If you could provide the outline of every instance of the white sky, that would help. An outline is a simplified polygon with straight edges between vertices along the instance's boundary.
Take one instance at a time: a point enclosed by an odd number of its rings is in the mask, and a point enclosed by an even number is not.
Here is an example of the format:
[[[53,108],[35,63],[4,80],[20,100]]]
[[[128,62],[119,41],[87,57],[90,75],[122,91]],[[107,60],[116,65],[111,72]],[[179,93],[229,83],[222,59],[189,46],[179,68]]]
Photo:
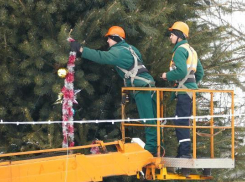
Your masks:
[[[240,29],[244,32],[245,24],[245,12],[233,12],[230,18],[229,18],[232,25],[233,26],[234,26]],[[238,104],[241,103],[242,105],[245,101],[244,98],[245,100],[245,94],[242,90],[238,88],[234,88],[235,92],[237,95],[235,102]],[[241,76],[241,81],[245,81],[245,76]],[[244,112],[244,108],[243,111],[240,112]]]
[[[245,11],[243,12],[239,12],[232,10],[232,14],[228,15],[223,15],[222,18],[224,19],[230,24],[237,29],[242,32],[245,32]],[[245,92],[244,92],[239,88],[237,88],[232,85],[229,87],[226,86],[228,85],[224,85],[224,87],[225,89],[234,90],[235,94],[235,107],[238,107],[237,110],[236,108],[235,114],[244,114],[245,112],[245,107],[239,107],[239,106],[245,102]],[[219,25],[223,25],[222,24],[221,20],[216,19],[212,16],[208,17],[210,16],[206,15],[206,18],[203,19],[207,19],[212,22]],[[229,6],[229,3],[233,2],[230,0],[220,0],[219,3],[223,5],[220,6],[226,5]],[[213,6],[211,6],[210,11],[210,15],[215,12],[219,13],[218,12],[217,10],[220,8]],[[243,81],[245,81],[245,76],[241,76],[240,80]],[[239,119],[241,120],[237,122],[241,122],[242,120],[243,119]],[[245,0],[240,0],[241,2],[245,1]],[[236,42],[234,40],[234,47]],[[244,61],[244,67],[245,65],[245,59]],[[245,124],[244,122],[241,123],[244,123],[243,126],[245,126]],[[245,72],[241,73],[244,74],[245,74]]]

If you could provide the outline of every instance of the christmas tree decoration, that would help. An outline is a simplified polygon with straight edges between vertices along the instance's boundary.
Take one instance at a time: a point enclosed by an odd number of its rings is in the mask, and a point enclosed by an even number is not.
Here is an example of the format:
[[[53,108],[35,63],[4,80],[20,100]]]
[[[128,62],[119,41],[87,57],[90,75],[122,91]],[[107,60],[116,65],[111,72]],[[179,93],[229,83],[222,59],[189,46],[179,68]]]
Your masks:
[[[72,111],[72,112],[74,116],[76,112],[73,108]]]
[[[56,100],[54,104],[62,104],[63,97],[63,93],[61,91],[58,95],[58,99]]]
[[[60,78],[65,78],[68,73],[68,70],[65,68],[62,68],[58,69],[57,73]]]
[[[74,98],[73,103],[78,104],[77,99],[76,101],[77,95],[81,90],[80,89],[78,90],[74,90]]]
[[[76,56],[76,52],[70,51],[70,54],[68,62],[67,67],[68,72],[66,76],[64,86],[61,91],[63,95],[62,110],[62,121],[63,141],[62,146],[65,147],[73,147],[75,143],[74,142],[74,133],[73,118],[74,112],[72,107],[75,100],[74,85],[73,86],[74,78],[74,71]],[[71,38],[68,38],[69,43],[75,40]]]

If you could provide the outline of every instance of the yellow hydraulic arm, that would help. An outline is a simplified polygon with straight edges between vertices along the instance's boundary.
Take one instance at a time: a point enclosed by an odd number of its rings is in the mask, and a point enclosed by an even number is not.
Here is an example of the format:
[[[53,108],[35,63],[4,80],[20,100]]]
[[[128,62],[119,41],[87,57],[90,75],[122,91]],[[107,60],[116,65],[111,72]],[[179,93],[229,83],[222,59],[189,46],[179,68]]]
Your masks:
[[[34,159],[15,161],[0,162],[0,182],[43,182],[47,181],[56,182],[77,182],[98,181],[102,181],[104,177],[125,175],[127,176],[136,175],[140,178],[144,178],[150,180],[154,180],[159,179],[163,180],[176,179],[193,179],[191,180],[213,179],[210,176],[206,177],[199,175],[191,175],[187,178],[178,174],[168,173],[166,168],[164,167],[164,163],[161,157],[154,157],[146,150],[136,143],[128,143],[124,144],[120,141],[115,141],[115,145],[117,148],[117,152],[112,152],[101,154],[93,154],[89,155],[79,154],[72,154],[50,157],[45,157]],[[31,152],[13,153],[13,155],[32,154],[38,153],[38,151]],[[49,150],[45,150],[39,152],[61,151],[65,149],[53,149]],[[112,145],[101,142],[101,148],[105,148],[106,145]],[[85,148],[92,146],[81,146]],[[6,154],[6,156],[13,156],[10,154]],[[81,147],[71,147],[77,149]],[[141,170],[144,168],[144,172]]]
[[[117,152],[111,152],[107,153],[86,155],[82,154],[70,154],[51,157],[45,157],[34,159],[15,161],[10,161],[0,162],[0,182],[43,182],[47,181],[58,182],[74,182],[97,181],[102,181],[104,177],[113,176],[119,176],[123,175],[128,176],[137,175],[138,178],[143,178],[149,180],[168,180],[172,179],[191,180],[203,180],[212,179],[212,176],[191,175],[188,177],[183,176],[180,174],[166,172],[168,171],[164,164],[166,162],[160,157],[154,157],[146,150],[136,143],[123,143],[119,141],[104,144],[102,141],[97,141],[98,144],[78,147],[72,147],[68,149],[90,148],[99,144],[101,149],[105,149],[106,145],[115,145],[117,149]],[[2,157],[6,156],[25,155],[66,150],[63,148],[58,149],[52,149],[46,150],[5,154],[0,155]],[[192,163],[194,161],[188,161]]]
[[[129,144],[121,145],[123,149],[118,146],[119,151],[102,154],[95,154],[87,155],[79,154],[65,155],[59,156],[25,160],[10,162],[0,162],[0,182],[59,182],[72,182],[95,181],[102,181],[103,177],[109,176],[128,175],[136,175],[138,171],[141,171],[143,166],[148,165],[146,164],[154,163],[154,159],[150,153],[142,148],[136,143],[127,143]]]

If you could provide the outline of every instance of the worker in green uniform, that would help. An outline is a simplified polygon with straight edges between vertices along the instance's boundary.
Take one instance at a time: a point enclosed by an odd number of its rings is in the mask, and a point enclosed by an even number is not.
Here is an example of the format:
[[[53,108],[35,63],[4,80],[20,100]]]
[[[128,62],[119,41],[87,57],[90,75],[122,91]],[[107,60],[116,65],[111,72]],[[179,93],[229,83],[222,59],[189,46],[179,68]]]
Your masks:
[[[116,26],[112,26],[108,31],[105,36],[109,45],[109,51],[103,51],[91,49],[87,47],[83,47],[77,42],[71,42],[71,51],[74,51],[83,58],[87,59],[100,64],[106,64],[115,66],[115,68],[120,77],[124,79],[124,83],[126,87],[154,87],[155,83],[153,78],[143,64],[142,58],[140,53],[138,49],[133,46],[126,43],[125,38],[125,32],[122,27]],[[156,118],[156,107],[155,94],[149,91],[138,91],[133,93],[133,96],[136,102],[136,103],[140,118]],[[146,135],[145,149],[147,150],[155,156],[157,152],[157,134],[156,127],[145,127],[145,137]],[[147,124],[156,124],[156,120],[150,120],[145,122]]]
[[[203,77],[204,73],[202,65],[199,59],[198,59],[196,51],[189,45],[186,39],[189,35],[189,28],[187,24],[183,22],[175,22],[169,30],[171,31],[170,39],[171,43],[175,45],[172,52],[173,52],[172,59],[170,63],[170,71],[162,74],[162,79],[169,81],[174,81],[178,83],[178,88],[183,88],[196,89],[198,88],[197,84]],[[177,96],[176,112],[176,116],[181,117],[190,117],[192,113],[192,92],[179,92],[177,93],[172,93]],[[182,158],[191,158],[190,152],[191,148],[190,129],[176,128],[176,134],[179,144],[177,155],[177,157]],[[175,125],[184,126],[189,126],[189,119],[177,119],[174,121]],[[185,169],[181,169],[185,176],[189,176],[189,170]]]

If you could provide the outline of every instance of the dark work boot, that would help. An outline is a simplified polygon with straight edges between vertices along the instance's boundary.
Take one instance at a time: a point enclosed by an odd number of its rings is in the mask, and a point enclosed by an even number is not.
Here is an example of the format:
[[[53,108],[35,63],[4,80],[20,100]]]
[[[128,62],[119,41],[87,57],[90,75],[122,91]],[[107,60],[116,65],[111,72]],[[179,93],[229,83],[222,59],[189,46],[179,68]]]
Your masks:
[[[181,170],[181,174],[186,177],[188,177],[190,174],[190,169],[188,168],[182,168]]]
[[[184,158],[191,159],[193,157],[189,154],[185,155],[182,155],[178,158]]]
[[[204,176],[211,176],[211,169],[209,168],[204,168],[202,171]]]
[[[181,170],[181,174],[186,177],[188,177],[190,174],[190,169],[188,168],[182,168]],[[180,158],[185,158],[190,159],[193,157],[189,154],[185,155],[180,156]]]

